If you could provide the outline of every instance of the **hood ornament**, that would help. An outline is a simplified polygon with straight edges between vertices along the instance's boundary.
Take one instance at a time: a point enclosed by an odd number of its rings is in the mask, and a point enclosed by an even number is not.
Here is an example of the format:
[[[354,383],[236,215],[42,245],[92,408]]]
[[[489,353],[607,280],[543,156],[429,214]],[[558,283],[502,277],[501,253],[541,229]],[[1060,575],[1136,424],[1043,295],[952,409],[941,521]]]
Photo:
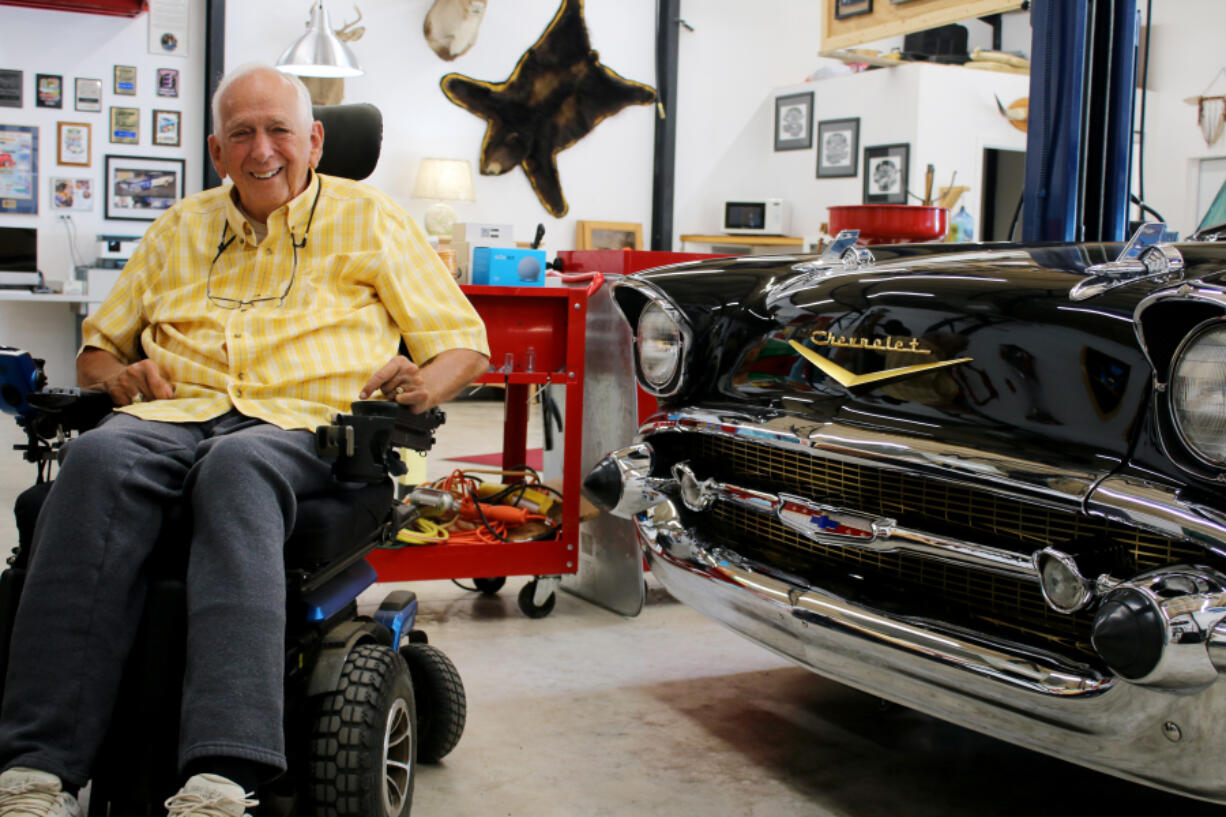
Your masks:
[[[1070,300],[1079,301],[1086,300],[1123,285],[1145,279],[1163,279],[1180,274],[1185,266],[1182,254],[1170,243],[1161,243],[1166,233],[1166,224],[1159,222],[1151,222],[1140,225],[1115,261],[1090,266],[1086,268],[1087,277],[1072,288],[1069,293]]]

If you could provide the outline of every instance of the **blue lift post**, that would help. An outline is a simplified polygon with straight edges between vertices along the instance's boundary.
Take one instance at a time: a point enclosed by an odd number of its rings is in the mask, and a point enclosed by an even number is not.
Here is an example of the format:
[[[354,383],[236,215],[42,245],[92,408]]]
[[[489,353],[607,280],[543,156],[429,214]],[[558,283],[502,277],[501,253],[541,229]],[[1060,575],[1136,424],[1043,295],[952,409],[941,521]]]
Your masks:
[[[1031,7],[1032,42],[1029,122],[1025,179],[1023,239],[1027,241],[1123,241],[1128,230],[1128,219],[1138,16],[1136,0],[1034,0]]]

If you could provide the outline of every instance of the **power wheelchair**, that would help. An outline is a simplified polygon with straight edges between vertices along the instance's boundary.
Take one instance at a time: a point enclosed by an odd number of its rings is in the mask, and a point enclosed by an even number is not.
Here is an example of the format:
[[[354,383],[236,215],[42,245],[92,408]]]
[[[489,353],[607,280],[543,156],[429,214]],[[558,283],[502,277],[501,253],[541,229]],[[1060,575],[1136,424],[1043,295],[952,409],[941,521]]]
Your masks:
[[[451,751],[462,735],[466,714],[465,690],[453,664],[415,625],[417,602],[412,591],[394,590],[371,617],[358,615],[356,598],[377,579],[364,557],[377,546],[390,543],[417,511],[395,500],[391,475],[402,470],[395,449],[428,450],[443,416],[437,409],[420,416],[385,401],[362,401],[315,432],[318,452],[332,461],[336,479],[363,485],[300,498],[294,528],[286,544],[287,599],[285,732],[289,771],[259,789],[260,816],[403,817],[411,808],[416,762],[436,762]],[[184,664],[186,537],[190,535],[190,520],[181,508],[163,528],[148,569],[148,593],[136,643],[127,663],[111,726],[93,769],[89,801],[89,817],[142,817],[163,813],[161,803],[178,789],[177,749],[180,695]],[[50,486],[49,475],[62,445],[74,434],[88,429],[112,409],[108,395],[76,389],[46,388],[41,362],[21,351],[0,346],[0,408],[15,415],[27,438],[23,456],[38,467],[38,481],[17,499],[18,544],[0,578],[0,702],[8,663],[9,638],[31,550],[34,521]],[[346,119],[378,117],[371,105],[315,109],[332,138]],[[342,166],[330,172],[360,179],[353,156],[369,156],[370,144],[356,144],[351,136],[340,151],[329,141]]]

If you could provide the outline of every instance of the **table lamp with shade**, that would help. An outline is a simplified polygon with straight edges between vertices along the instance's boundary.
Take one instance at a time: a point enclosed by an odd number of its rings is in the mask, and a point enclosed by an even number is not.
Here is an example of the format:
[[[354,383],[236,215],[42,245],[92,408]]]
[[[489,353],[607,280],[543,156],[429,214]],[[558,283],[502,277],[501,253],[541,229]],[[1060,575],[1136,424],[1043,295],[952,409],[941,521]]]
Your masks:
[[[305,33],[286,49],[276,63],[277,70],[305,77],[339,78],[360,76],[364,73],[351,49],[333,32],[322,0],[318,0],[312,7],[310,20]]]
[[[449,236],[457,217],[454,210],[446,201],[475,201],[472,171],[469,161],[460,159],[434,158],[424,158],[419,166],[412,195],[416,198],[436,201],[426,210],[424,221],[425,230],[430,236],[441,237]]]

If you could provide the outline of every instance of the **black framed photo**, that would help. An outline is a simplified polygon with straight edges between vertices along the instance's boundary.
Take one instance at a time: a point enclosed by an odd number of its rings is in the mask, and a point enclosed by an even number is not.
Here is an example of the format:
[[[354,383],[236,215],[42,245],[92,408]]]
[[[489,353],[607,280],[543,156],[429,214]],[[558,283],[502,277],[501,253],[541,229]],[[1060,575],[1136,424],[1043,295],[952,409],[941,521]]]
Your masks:
[[[776,97],[775,108],[774,151],[780,151],[806,149],[812,147],[814,96],[813,91]]]
[[[61,75],[36,74],[36,101],[37,107],[52,108],[63,108],[63,80]]]
[[[817,163],[816,174],[817,178],[854,177],[858,172],[860,118],[859,117],[820,121],[817,126]]]
[[[185,181],[185,160],[117,155],[105,155],[105,218],[114,219],[152,221],[183,197]]]
[[[14,69],[0,69],[0,107],[6,107],[19,108],[23,107],[23,71]]]
[[[835,19],[841,19],[866,14],[872,12],[872,0],[834,0],[835,4]]]
[[[909,176],[909,143],[865,147],[864,155],[863,203],[905,204],[907,200],[907,188]]]

